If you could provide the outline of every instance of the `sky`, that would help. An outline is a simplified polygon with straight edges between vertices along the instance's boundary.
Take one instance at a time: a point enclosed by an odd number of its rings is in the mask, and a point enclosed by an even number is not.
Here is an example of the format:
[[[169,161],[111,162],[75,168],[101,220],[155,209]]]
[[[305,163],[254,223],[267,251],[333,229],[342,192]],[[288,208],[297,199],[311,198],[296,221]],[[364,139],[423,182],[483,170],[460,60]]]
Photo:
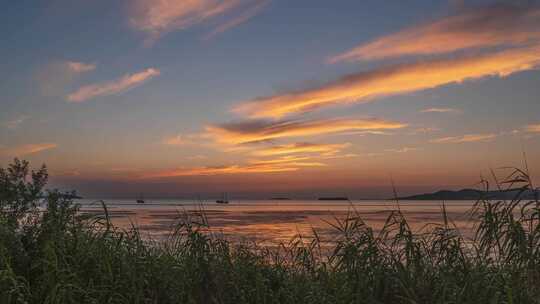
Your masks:
[[[503,176],[505,166],[527,167],[534,179],[540,169],[540,83],[540,4],[536,1],[411,1],[404,5],[402,1],[248,0],[61,0],[39,1],[21,0],[4,3],[0,15],[3,40],[0,50],[0,165],[4,167],[16,157],[28,160],[35,166],[46,164],[51,175],[51,186],[96,198],[133,197],[143,192],[147,197],[179,198],[210,197],[226,191],[233,197],[256,198],[287,196],[303,198],[332,195],[366,198],[389,197],[393,184],[400,194],[473,187],[493,169]]]

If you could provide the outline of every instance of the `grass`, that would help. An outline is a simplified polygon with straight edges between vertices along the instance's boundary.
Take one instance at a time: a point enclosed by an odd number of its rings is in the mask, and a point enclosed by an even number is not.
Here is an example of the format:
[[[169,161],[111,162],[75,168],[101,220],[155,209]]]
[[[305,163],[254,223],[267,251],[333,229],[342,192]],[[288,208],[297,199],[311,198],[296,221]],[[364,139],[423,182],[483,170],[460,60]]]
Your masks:
[[[205,220],[189,218],[179,221],[166,240],[158,242],[142,238],[138,230],[122,230],[111,225],[105,205],[105,217],[81,215],[68,194],[44,190],[47,180],[46,168],[31,172],[27,162],[16,160],[8,168],[0,169],[0,303],[540,303],[540,203],[537,199],[522,201],[519,194],[511,201],[478,200],[470,214],[477,223],[474,237],[468,240],[454,227],[442,208],[443,224],[430,226],[418,233],[414,233],[398,209],[389,216],[383,230],[376,232],[353,213],[345,219],[332,222],[339,236],[331,248],[323,248],[315,230],[309,239],[296,238],[276,249],[234,244],[204,233]],[[535,191],[527,172],[515,169],[504,181],[497,183],[499,187]],[[47,209],[39,211],[38,204],[42,199],[47,202]]]

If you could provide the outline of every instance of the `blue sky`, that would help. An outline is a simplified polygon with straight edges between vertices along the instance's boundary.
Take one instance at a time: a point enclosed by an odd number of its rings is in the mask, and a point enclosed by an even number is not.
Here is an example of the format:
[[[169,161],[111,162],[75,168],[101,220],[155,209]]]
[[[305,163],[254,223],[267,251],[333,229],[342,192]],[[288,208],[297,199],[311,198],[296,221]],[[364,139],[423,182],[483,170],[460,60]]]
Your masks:
[[[539,58],[535,56],[540,40],[540,10],[536,2],[450,1],[414,1],[404,6],[401,1],[254,1],[246,0],[134,1],[18,1],[6,4],[0,15],[4,37],[0,53],[2,72],[0,106],[0,164],[4,165],[16,156],[49,165],[55,185],[80,189],[88,196],[130,196],[133,184],[157,196],[189,196],[196,192],[218,192],[224,189],[249,195],[276,190],[283,193],[346,192],[357,196],[382,194],[392,175],[406,191],[468,186],[491,167],[521,164],[522,148],[529,154],[532,172],[540,168],[532,156],[540,152]],[[387,77],[397,70],[407,74],[405,82]],[[280,148],[288,153],[261,156],[260,151]],[[299,147],[324,147],[326,152],[298,151]],[[325,95],[319,102],[301,106],[313,97]],[[418,83],[440,77],[446,79],[416,87]],[[358,53],[330,62],[360,47],[365,47]],[[342,78],[352,74],[356,82],[350,86]],[[483,59],[486,63],[480,67],[473,66]],[[420,64],[431,68],[419,71]]]

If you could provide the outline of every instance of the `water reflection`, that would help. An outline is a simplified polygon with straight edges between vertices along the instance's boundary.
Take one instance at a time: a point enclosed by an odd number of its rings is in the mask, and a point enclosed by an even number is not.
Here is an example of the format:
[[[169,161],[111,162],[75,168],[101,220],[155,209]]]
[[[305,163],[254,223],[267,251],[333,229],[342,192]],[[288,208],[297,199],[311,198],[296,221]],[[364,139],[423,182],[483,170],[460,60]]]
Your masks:
[[[131,201],[105,200],[112,222],[117,226],[128,229],[134,226],[139,228],[143,234],[157,238],[167,234],[179,219],[187,215],[195,219],[203,212],[208,222],[212,233],[236,242],[243,241],[254,241],[261,244],[275,244],[281,242],[287,242],[296,235],[311,236],[313,228],[324,238],[331,239],[335,230],[328,223],[345,217],[352,212],[359,215],[365,222],[376,230],[381,229],[390,213],[399,207],[414,230],[418,231],[430,223],[443,223],[442,203],[437,201],[403,201],[397,206],[394,202],[382,201],[329,202],[311,201],[240,201],[225,205],[218,205],[214,203],[195,203],[187,201],[155,201],[145,204],[135,204]],[[469,235],[473,226],[469,212],[474,202],[467,201],[446,202],[446,210],[449,218],[463,234]],[[83,212],[102,214],[102,207],[88,200],[81,200]]]

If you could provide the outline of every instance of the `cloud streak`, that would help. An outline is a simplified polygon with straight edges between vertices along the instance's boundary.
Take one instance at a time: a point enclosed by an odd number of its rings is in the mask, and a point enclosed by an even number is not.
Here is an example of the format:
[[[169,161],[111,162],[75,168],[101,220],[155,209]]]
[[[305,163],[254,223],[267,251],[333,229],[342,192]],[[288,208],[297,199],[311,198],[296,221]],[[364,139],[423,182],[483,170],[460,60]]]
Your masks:
[[[314,167],[325,166],[325,164],[318,162],[307,162],[311,157],[303,156],[286,156],[275,159],[263,160],[249,160],[248,163],[255,165],[279,165],[286,164],[287,166],[304,167]]]
[[[236,174],[263,173],[268,173],[285,172],[296,171],[300,168],[294,167],[266,165],[231,165],[229,166],[201,167],[191,168],[183,168],[155,173],[143,176],[143,178],[164,178],[171,177],[192,176],[196,176],[200,175],[203,176],[213,175]]]
[[[164,145],[171,146],[182,146],[190,144],[194,143],[193,142],[193,136],[185,136],[180,134],[178,135],[164,138],[162,142]]]
[[[206,167],[184,168],[170,170],[166,170],[159,172],[145,175],[141,178],[162,178],[188,176],[200,176],[217,175],[242,174],[265,173],[272,173],[296,171],[301,168],[312,167],[321,167],[326,165],[320,162],[308,162],[309,157],[283,157],[281,158],[266,160],[249,160],[247,164],[237,165],[213,166]]]
[[[168,137],[164,139],[163,139],[162,143],[166,145],[175,146],[179,146],[184,145],[188,143],[190,143],[190,141],[183,136],[181,135],[176,135],[178,136]]]
[[[540,123],[538,124],[531,124],[525,127],[525,131],[531,133],[540,133]]]
[[[0,154],[10,156],[23,156],[38,153],[47,150],[52,149],[57,147],[58,145],[54,143],[36,143],[34,144],[27,144],[13,147],[9,148],[4,148],[0,147]]]
[[[169,32],[177,30],[183,30],[198,24],[210,21],[216,18],[226,16],[233,15],[230,20],[224,22],[207,35],[207,38],[223,32],[239,25],[247,21],[259,13],[268,1],[240,0],[157,0],[153,1],[141,0],[136,0],[131,8],[131,13],[130,22],[133,27],[149,34],[153,41],[163,34]],[[240,15],[234,16],[239,11]]]
[[[138,86],[159,75],[160,75],[160,71],[154,68],[150,68],[140,72],[132,74],[127,74],[120,78],[109,82],[84,86],[79,89],[66,97],[69,102],[79,103],[101,96],[107,96],[121,93]]]
[[[66,89],[73,81],[77,79],[83,74],[92,71],[96,69],[96,65],[94,64],[75,61],[52,61],[38,68],[35,73],[35,79],[42,94],[56,97],[66,95]]]
[[[95,70],[96,66],[95,64],[89,64],[81,62],[69,61],[65,63],[66,64],[70,71],[77,73],[81,73]]]
[[[268,0],[263,0],[248,8],[244,12],[230,20],[223,23],[218,26],[204,37],[205,40],[209,39],[215,36],[228,30],[238,26],[248,21],[260,13],[270,1]]]
[[[421,150],[419,148],[411,147],[402,147],[404,148],[391,149],[387,149],[383,150],[386,152],[395,153],[405,153],[415,151]]]
[[[241,104],[232,111],[254,118],[268,117],[279,118],[290,114],[306,112],[315,109],[338,104],[357,103],[367,103],[378,97],[409,93],[434,88],[445,85],[491,76],[504,77],[517,72],[529,70],[536,68],[540,65],[540,44],[530,47],[501,51],[492,53],[445,59],[435,59],[416,63],[390,66],[350,75],[325,85],[302,91],[294,91],[267,97],[261,97]]]
[[[293,154],[305,154],[318,153],[324,155],[333,155],[351,145],[347,143],[343,144],[325,144],[303,143],[293,143],[295,144],[279,145],[273,146],[261,149],[254,152],[253,154],[259,156],[275,156]]]
[[[429,142],[434,143],[444,144],[448,143],[458,143],[481,142],[485,142],[490,141],[496,138],[498,134],[467,134],[460,136],[446,137],[434,139]]]
[[[206,126],[207,136],[212,137],[218,142],[236,145],[270,141],[282,138],[292,137],[311,136],[323,134],[336,133],[348,131],[366,131],[389,130],[404,128],[407,124],[377,119],[348,119],[339,118],[335,119],[311,120],[294,120],[273,122],[263,121],[252,121]]]
[[[358,46],[344,53],[328,58],[330,63],[345,61],[370,60],[413,55],[431,55],[448,53],[467,49],[503,46],[522,46],[540,39],[540,8],[536,6],[527,6],[499,5],[463,10],[458,14],[442,18],[433,22],[411,27],[395,33]]]
[[[459,114],[463,113],[463,111],[458,109],[450,108],[441,108],[434,107],[430,108],[424,109],[419,112],[424,113],[452,113]]]

